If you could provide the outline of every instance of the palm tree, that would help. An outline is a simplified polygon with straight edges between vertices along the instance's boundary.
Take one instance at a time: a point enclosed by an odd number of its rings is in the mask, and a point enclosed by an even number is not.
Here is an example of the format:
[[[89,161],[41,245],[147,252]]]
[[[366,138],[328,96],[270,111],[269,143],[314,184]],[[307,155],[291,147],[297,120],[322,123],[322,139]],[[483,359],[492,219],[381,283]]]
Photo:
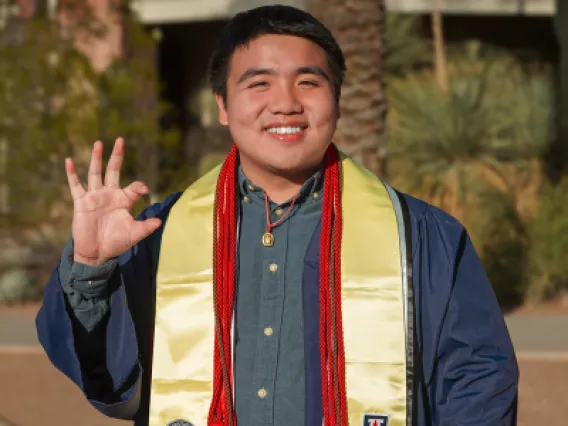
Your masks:
[[[434,60],[436,79],[439,89],[443,94],[447,94],[449,90],[449,86],[447,64],[446,52],[443,27],[443,18],[441,10],[440,0],[432,0],[432,11],[431,16],[433,40],[434,44]]]
[[[391,161],[402,189],[419,194],[453,214],[460,214],[468,196],[472,196],[486,184],[504,193],[514,192],[512,186],[517,186],[514,170],[528,170],[531,160],[542,154],[550,140],[551,88],[545,76],[540,74],[526,74],[513,59],[503,54],[481,53],[477,44],[471,44],[463,48],[463,57],[453,59],[448,69],[450,86],[447,95],[439,91],[435,71],[414,72],[390,82],[389,87],[389,128],[391,132]]]
[[[342,98],[340,106],[342,117],[339,122],[334,141],[343,151],[381,177],[386,176],[387,140],[386,124],[387,102],[385,91],[383,69],[385,48],[383,43],[385,27],[386,13],[385,0],[352,0],[345,2],[322,0],[306,0],[306,9],[324,23],[332,32],[340,44],[345,54],[348,70],[342,93]]]

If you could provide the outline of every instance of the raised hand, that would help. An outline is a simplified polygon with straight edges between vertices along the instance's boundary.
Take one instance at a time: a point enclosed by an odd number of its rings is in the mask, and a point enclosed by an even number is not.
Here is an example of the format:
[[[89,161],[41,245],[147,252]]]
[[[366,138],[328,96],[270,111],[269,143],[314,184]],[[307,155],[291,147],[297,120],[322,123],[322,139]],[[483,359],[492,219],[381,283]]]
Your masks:
[[[124,188],[120,189],[120,171],[124,156],[124,141],[121,137],[115,141],[114,148],[108,163],[103,185],[102,172],[102,162],[103,144],[99,141],[94,143],[88,175],[88,187],[86,191],[78,179],[72,159],[67,157],[65,165],[70,190],[74,201],[74,211],[72,227],[72,234],[74,242],[74,261],[90,265],[96,265],[101,264],[119,255],[156,230],[161,224],[160,219],[153,218],[142,221],[136,221],[131,214],[132,205],[142,196],[149,192],[147,186],[141,182],[135,182]]]

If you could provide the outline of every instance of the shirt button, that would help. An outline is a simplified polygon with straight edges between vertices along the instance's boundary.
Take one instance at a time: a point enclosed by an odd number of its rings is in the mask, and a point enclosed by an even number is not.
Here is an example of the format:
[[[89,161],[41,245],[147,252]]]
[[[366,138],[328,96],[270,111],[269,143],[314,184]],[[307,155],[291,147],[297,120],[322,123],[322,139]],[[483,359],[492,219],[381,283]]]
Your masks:
[[[284,211],[280,208],[278,208],[275,210],[275,214],[278,216],[280,216],[283,212]]]
[[[278,270],[278,265],[274,263],[269,265],[269,270],[274,273],[275,272]]]
[[[248,187],[249,190],[254,191],[255,191],[255,187],[249,184]]]
[[[263,399],[264,398],[267,396],[267,393],[266,389],[262,388],[260,390],[259,388],[257,395],[258,393],[259,398]]]
[[[313,193],[313,198],[316,199],[319,197],[319,194],[316,192]]]
[[[244,196],[243,199],[246,204],[247,202],[248,204],[249,200],[248,196]]]
[[[271,336],[273,333],[273,329],[269,327],[268,327],[264,329],[264,334],[267,336]]]

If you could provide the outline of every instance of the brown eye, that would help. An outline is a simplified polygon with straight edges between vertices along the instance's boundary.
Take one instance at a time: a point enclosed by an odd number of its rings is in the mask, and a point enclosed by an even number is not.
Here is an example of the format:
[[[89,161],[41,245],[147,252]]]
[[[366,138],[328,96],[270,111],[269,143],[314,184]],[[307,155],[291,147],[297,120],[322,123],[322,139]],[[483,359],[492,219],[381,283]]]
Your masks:
[[[316,81],[310,80],[303,80],[298,84],[312,87],[318,87],[319,85],[320,84]]]
[[[259,82],[255,82],[248,86],[249,88],[264,87],[268,85],[268,83],[264,81],[257,81]]]

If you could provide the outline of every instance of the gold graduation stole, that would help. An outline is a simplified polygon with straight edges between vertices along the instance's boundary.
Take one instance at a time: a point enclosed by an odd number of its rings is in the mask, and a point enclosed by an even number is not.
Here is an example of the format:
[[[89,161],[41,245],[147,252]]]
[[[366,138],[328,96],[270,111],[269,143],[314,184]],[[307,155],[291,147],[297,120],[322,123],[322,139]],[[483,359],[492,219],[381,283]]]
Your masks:
[[[400,203],[394,192],[369,172],[348,158],[342,157],[343,177],[342,204],[343,208],[342,263],[342,301],[348,417],[350,426],[387,426],[395,426],[410,425],[412,392],[412,319],[408,293],[412,290],[407,278],[406,235]],[[215,191],[220,168],[217,167],[188,188],[172,208],[164,228],[161,245],[156,286],[156,312],[154,336],[149,426],[166,426],[180,419],[195,426],[206,426],[212,394],[214,331],[212,272],[213,214]]]

